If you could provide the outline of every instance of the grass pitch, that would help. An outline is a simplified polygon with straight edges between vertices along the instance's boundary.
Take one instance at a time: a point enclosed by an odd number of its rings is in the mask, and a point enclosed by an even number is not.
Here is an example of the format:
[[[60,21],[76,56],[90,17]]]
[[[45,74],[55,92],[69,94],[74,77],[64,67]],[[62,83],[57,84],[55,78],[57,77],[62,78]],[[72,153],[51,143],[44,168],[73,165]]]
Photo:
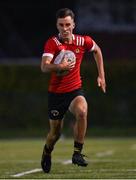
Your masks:
[[[102,178],[111,179],[115,179],[119,178],[126,179],[126,178],[135,179],[136,177],[136,138],[111,138],[107,139],[103,138],[89,138],[91,139],[86,139],[83,153],[87,155],[87,159],[90,164],[86,167],[79,167],[71,164],[71,158],[73,150],[73,139],[60,139],[57,144],[53,153],[53,160],[52,169],[49,174],[44,174],[40,169],[40,162],[44,141],[40,139],[27,139],[5,140],[0,140],[0,178],[21,179],[19,178],[32,179],[36,179],[40,178],[49,179],[88,179],[86,178],[93,179],[104,179]],[[14,175],[18,175],[18,177],[12,176]]]

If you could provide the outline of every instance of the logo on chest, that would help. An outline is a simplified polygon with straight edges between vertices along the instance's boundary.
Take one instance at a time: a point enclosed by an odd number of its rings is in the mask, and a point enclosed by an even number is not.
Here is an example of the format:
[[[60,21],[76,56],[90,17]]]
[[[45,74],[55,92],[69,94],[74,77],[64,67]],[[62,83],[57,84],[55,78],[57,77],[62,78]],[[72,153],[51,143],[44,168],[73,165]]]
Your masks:
[[[80,51],[78,47],[76,50],[75,48],[75,53],[79,53]]]

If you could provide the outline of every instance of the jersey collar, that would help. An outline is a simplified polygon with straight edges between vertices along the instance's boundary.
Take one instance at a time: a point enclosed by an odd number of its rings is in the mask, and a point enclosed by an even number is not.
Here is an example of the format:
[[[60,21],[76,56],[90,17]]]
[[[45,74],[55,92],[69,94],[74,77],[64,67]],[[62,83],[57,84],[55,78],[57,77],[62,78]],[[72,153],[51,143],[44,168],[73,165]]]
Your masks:
[[[72,44],[75,44],[75,36],[76,35],[72,34]],[[61,39],[60,34],[57,35],[59,36],[57,36],[60,42],[63,43]]]

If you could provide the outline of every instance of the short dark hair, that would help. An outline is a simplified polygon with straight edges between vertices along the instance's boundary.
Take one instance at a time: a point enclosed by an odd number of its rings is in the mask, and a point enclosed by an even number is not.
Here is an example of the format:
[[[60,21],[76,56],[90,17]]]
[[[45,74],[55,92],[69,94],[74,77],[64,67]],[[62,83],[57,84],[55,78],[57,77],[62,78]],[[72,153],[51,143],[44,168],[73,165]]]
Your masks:
[[[73,20],[75,17],[75,16],[72,10],[68,8],[61,8],[63,9],[59,9],[56,14],[56,19],[60,18],[64,18],[68,16],[70,16]]]

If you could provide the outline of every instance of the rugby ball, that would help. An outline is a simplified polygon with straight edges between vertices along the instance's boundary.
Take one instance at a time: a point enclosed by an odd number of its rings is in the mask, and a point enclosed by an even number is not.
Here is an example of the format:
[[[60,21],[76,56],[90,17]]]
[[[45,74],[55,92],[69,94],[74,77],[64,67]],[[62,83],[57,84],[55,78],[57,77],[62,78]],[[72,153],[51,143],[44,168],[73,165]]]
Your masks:
[[[54,61],[54,64],[60,64],[63,60],[65,56],[67,60],[69,62],[76,62],[76,57],[73,51],[67,50],[61,50],[60,52],[56,57]],[[68,74],[70,72],[67,70],[61,70],[63,71],[58,71],[57,74],[57,76],[63,76]]]

